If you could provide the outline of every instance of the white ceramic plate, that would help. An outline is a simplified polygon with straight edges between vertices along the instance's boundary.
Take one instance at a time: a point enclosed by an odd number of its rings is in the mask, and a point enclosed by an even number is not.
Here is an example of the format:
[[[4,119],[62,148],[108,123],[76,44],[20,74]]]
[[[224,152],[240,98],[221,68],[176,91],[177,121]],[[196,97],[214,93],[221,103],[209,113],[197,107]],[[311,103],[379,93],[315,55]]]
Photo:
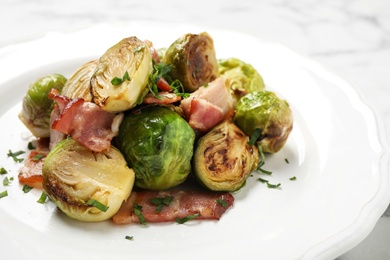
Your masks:
[[[214,259],[331,259],[345,252],[365,238],[389,203],[388,152],[384,149],[383,134],[373,112],[362,101],[352,86],[320,65],[296,54],[286,48],[275,43],[234,32],[187,26],[152,24],[143,22],[124,25],[102,25],[76,32],[64,34],[51,33],[39,40],[6,47],[0,51],[0,123],[1,127],[0,146],[1,166],[10,171],[0,179],[15,177],[10,186],[5,187],[0,184],[0,192],[7,189],[9,196],[0,199],[0,242],[3,258],[66,259],[73,257],[80,259],[150,259],[155,256],[161,259]],[[278,154],[267,156],[265,168],[274,172],[270,177],[256,173],[250,178],[245,188],[235,194],[235,205],[218,221],[192,221],[182,225],[174,223],[162,224],[115,226],[109,221],[101,223],[82,223],[69,219],[59,212],[51,202],[40,204],[36,202],[41,192],[36,189],[24,195],[17,180],[18,169],[22,165],[13,162],[7,155],[8,151],[27,150],[26,146],[31,137],[25,127],[19,122],[17,115],[21,108],[21,101],[29,84],[41,76],[53,73],[59,73],[68,76],[83,63],[99,57],[110,47],[123,38],[132,35],[151,40],[157,48],[166,47],[181,35],[188,32],[197,33],[206,29],[214,39],[218,58],[237,57],[251,64],[262,74],[268,88],[289,101],[295,117],[294,129],[285,147]],[[258,176],[267,179],[272,183],[281,183],[281,189],[271,189],[257,180]],[[134,236],[132,241],[126,240],[124,236]],[[295,175],[296,181],[290,180]]]

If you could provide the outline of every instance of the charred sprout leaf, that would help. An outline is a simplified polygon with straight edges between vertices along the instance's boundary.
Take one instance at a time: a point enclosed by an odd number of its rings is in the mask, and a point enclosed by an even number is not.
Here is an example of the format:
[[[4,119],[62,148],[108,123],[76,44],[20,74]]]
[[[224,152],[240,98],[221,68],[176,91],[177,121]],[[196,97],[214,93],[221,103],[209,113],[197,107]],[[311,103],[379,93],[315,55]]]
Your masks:
[[[144,216],[143,217],[142,210],[142,206],[135,203],[134,206],[133,210],[135,215],[137,216],[140,222],[140,224],[147,224],[147,223]]]
[[[23,162],[24,159],[23,158],[19,158],[17,157],[25,153],[25,151],[19,150],[20,151],[12,152],[10,149],[7,155],[7,156],[12,158],[14,161],[15,162],[19,162],[17,163]]]
[[[41,194],[40,198],[37,200],[38,203],[43,204],[46,202],[47,196],[46,192],[43,191]]]
[[[183,224],[187,222],[188,221],[192,220],[198,217],[199,215],[200,217],[200,213],[194,213],[196,214],[192,214],[187,216],[183,218],[176,218],[175,222],[180,223],[178,224]]]
[[[67,138],[56,145],[50,152],[45,159],[42,171],[43,181],[42,185],[49,198],[67,215],[72,218],[82,221],[93,222],[105,220],[111,218],[119,209],[123,201],[128,198],[134,183],[134,171],[128,167],[122,154],[113,146],[108,149],[98,153],[87,149],[72,138]],[[105,206],[101,208],[96,201]]]
[[[30,192],[33,188],[34,187],[31,187],[25,184],[22,188],[22,190],[25,194],[26,193]]]
[[[252,136],[256,129],[262,129],[262,133],[257,140],[257,144],[262,146],[264,152],[271,153],[276,153],[283,147],[293,127],[293,119],[292,112],[287,101],[280,99],[275,93],[268,91],[256,91],[248,94],[241,98],[237,104],[236,108],[236,112],[234,116],[234,122],[247,136]]]
[[[75,71],[69,78],[65,84],[62,90],[61,94],[66,96],[70,98],[82,98],[88,102],[92,101],[91,87],[90,82],[92,76],[96,70],[98,62],[98,60],[93,60],[84,64]]]
[[[237,102],[242,96],[255,91],[262,91],[265,87],[263,79],[253,66],[240,60],[236,58],[228,58],[230,59],[219,60],[219,71],[221,76],[225,79],[227,86],[229,86],[232,93]]]
[[[19,114],[19,118],[24,124],[31,132],[34,136],[39,137],[49,137],[50,126],[50,116],[52,109],[53,101],[48,96],[49,91],[54,88],[59,90],[61,92],[64,85],[66,81],[65,77],[59,74],[53,74],[48,76],[43,77],[31,84],[26,94],[23,99],[22,108],[21,112]]]
[[[5,197],[9,195],[8,194],[7,190],[3,190],[5,191],[0,192],[0,199]]]
[[[177,39],[167,50],[162,60],[163,64],[171,64],[172,68],[169,74],[173,80],[178,79],[183,85],[185,92],[193,92],[205,84],[214,80],[219,76],[218,65],[213,40],[210,35],[205,32],[198,34],[186,34]]]
[[[129,166],[133,168],[136,176],[135,185],[140,188],[154,190],[164,190],[174,187],[185,181],[191,170],[191,160],[193,153],[193,148],[195,137],[194,131],[184,119],[174,111],[163,107],[153,106],[141,110],[136,113],[130,113],[126,115],[120,126],[117,141],[117,146],[123,154]]]
[[[121,112],[132,108],[141,103],[148,91],[148,86],[149,76],[152,72],[153,68],[152,63],[152,56],[148,48],[146,48],[145,43],[133,36],[124,39],[107,50],[100,58],[96,70],[91,79],[91,85],[92,89],[93,101],[106,111],[115,112]],[[112,82],[115,77],[120,77]]]
[[[230,121],[225,121],[215,127],[205,135],[200,138],[195,151],[193,162],[193,170],[198,180],[206,187],[211,190],[220,191],[236,191],[245,185],[246,180],[252,171],[256,169],[259,155],[256,147],[248,144],[249,138],[236,126]]]

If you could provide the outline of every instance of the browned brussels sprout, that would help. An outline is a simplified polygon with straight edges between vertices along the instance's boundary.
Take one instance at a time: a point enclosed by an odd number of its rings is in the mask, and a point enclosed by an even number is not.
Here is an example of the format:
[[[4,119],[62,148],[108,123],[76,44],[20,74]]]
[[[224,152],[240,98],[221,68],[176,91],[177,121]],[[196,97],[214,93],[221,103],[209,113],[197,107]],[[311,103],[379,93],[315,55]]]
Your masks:
[[[201,86],[214,80],[219,76],[218,63],[215,52],[213,40],[209,34],[205,32],[198,34],[186,34],[179,38],[167,49],[162,61],[165,64],[171,64],[172,67],[170,73],[171,79],[177,79],[181,81],[186,92],[193,92]]]
[[[234,124],[229,120],[227,120],[216,126],[209,132],[199,139],[194,155],[193,164],[193,169],[198,180],[206,187],[211,190],[218,191],[236,191],[245,185],[247,179],[252,171],[256,169],[259,159],[259,154],[256,146],[252,146],[248,144],[249,138]]]

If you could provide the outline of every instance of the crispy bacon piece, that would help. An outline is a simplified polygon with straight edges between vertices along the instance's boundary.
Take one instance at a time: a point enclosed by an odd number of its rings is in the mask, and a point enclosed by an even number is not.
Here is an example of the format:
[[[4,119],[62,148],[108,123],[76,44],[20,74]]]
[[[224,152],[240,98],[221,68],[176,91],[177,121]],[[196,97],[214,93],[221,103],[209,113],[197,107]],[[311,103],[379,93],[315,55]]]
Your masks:
[[[222,193],[199,191],[183,191],[173,190],[171,191],[148,191],[132,192],[128,200],[124,202],[118,212],[114,215],[112,219],[115,224],[119,224],[140,223],[139,217],[134,212],[134,206],[137,205],[142,207],[141,213],[146,222],[154,223],[159,222],[171,222],[179,218],[181,219],[193,214],[200,214],[196,219],[210,219],[219,220],[226,210],[234,204],[234,197],[229,193]],[[163,199],[168,197],[172,198],[168,205],[163,205],[160,212],[158,212],[158,207],[150,201],[153,199],[159,198]]]
[[[25,184],[31,187],[42,189],[42,169],[44,160],[47,154],[47,152],[46,151],[42,151],[32,150],[29,155],[26,159],[24,163],[24,164],[20,170],[18,177],[18,179],[21,184]]]
[[[184,114],[192,128],[201,132],[206,132],[225,119],[232,115],[234,105],[232,97],[229,90],[226,86],[223,78],[219,77],[207,85],[209,86],[203,86],[194,92],[190,94],[190,97],[182,100],[180,106],[183,110]]]
[[[91,102],[86,102],[81,98],[71,99],[65,96],[59,94],[57,90],[53,89],[49,94],[49,97],[57,102],[60,112],[58,116],[51,125],[52,129],[56,130],[62,133],[71,135],[77,141],[92,151],[99,152],[110,148],[111,141],[117,134],[117,130],[115,126],[119,125],[119,122],[123,115],[116,115],[103,110],[98,106]]]
[[[158,93],[161,98],[162,99],[160,99],[156,97],[151,93],[148,93],[144,99],[143,102],[145,104],[169,104],[177,102],[181,100],[181,97],[173,93],[165,92],[160,92]]]

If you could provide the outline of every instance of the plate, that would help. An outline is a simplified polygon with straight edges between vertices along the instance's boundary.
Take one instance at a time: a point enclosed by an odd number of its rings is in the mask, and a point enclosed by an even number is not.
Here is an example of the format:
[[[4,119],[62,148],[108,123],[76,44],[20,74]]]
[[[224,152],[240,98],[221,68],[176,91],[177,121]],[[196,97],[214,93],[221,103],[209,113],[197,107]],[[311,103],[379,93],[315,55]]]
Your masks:
[[[187,25],[157,24],[140,21],[127,24],[101,24],[80,31],[68,33],[50,33],[39,40],[8,46],[0,50],[0,84],[1,166],[8,170],[8,174],[0,177],[15,177],[9,186],[0,186],[0,191],[7,190],[8,196],[0,199],[0,239],[3,250],[2,255],[9,258],[66,259],[73,257],[92,259],[149,259],[154,256],[163,259],[179,258],[194,259],[217,257],[221,259],[329,259],[337,257],[362,241],[372,229],[390,201],[388,170],[389,155],[385,147],[382,127],[375,114],[362,100],[353,86],[319,64],[297,54],[274,42],[235,32]],[[42,76],[54,73],[59,73],[68,76],[85,62],[99,57],[110,47],[125,37],[134,35],[141,39],[150,39],[156,48],[167,47],[185,32],[198,33],[206,30],[213,37],[218,58],[236,57],[253,65],[262,75],[269,90],[273,91],[290,103],[294,116],[294,128],[286,145],[279,153],[267,156],[264,168],[273,172],[269,176],[255,172],[249,179],[246,186],[235,194],[235,206],[228,210],[219,221],[192,221],[181,225],[176,223],[115,226],[109,221],[98,223],[82,223],[67,218],[50,202],[40,204],[36,202],[41,194],[37,189],[24,194],[16,178],[21,164],[7,157],[8,151],[27,150],[26,144],[32,137],[17,117],[21,107],[21,100],[30,83]],[[268,179],[270,183],[282,185],[277,189],[270,189],[257,178]],[[132,236],[134,240],[126,240],[125,236]]]

